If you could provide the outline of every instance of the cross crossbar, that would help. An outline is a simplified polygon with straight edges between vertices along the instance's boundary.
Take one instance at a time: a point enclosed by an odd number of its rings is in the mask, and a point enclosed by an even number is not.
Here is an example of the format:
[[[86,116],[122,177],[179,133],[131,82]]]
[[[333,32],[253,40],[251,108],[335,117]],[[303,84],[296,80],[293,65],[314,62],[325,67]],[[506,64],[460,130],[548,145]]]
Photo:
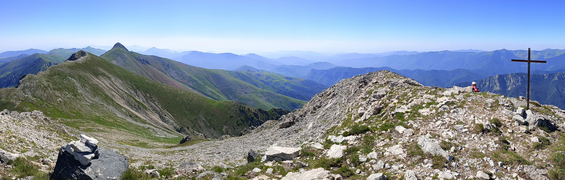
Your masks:
[[[547,63],[547,61],[533,60],[523,60],[517,59],[513,59],[510,61],[517,62],[525,62],[540,63]]]
[[[545,63],[548,61],[535,60],[531,60],[530,57],[530,48],[528,48],[528,58],[527,60],[515,59],[511,59],[511,61],[516,62],[527,62],[528,64],[528,72],[527,77],[528,75],[527,84],[527,105],[526,109],[529,109],[530,93],[530,64],[533,63]]]

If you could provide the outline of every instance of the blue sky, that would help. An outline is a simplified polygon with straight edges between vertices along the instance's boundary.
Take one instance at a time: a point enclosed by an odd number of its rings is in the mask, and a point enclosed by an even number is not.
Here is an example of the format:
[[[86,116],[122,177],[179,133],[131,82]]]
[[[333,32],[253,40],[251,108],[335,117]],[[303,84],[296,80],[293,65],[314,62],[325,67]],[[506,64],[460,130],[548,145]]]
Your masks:
[[[59,47],[112,46],[116,41],[128,46],[133,45],[181,50],[246,53],[251,52],[290,51],[294,50],[333,53],[353,52],[370,53],[405,50],[412,51],[428,51],[474,49],[484,50],[507,49],[525,49],[529,47],[539,50],[549,48],[565,49],[564,1],[481,1],[473,0],[425,1],[421,0],[409,1],[394,0],[380,1],[282,1],[268,0],[246,1],[221,1],[209,0],[187,1],[70,1],[22,1],[0,0],[0,52],[33,48],[48,50]]]

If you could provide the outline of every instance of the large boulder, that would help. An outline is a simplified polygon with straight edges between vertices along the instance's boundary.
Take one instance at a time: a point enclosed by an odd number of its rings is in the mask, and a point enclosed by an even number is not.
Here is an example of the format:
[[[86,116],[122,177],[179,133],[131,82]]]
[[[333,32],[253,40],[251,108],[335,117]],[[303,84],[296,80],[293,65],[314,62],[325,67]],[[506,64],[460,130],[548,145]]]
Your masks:
[[[557,130],[557,127],[555,122],[549,119],[544,116],[539,115],[537,116],[536,116],[531,124],[531,125],[539,127],[544,127],[551,131],[553,131]]]
[[[108,150],[97,146],[98,141],[96,139],[81,135],[79,141],[74,141],[60,148],[57,160],[53,174],[51,175],[51,179],[120,179],[122,175],[128,168],[128,164],[126,158],[110,150]]]
[[[17,157],[20,157],[20,155],[18,154],[8,152],[2,149],[0,149],[0,162],[5,163],[6,163],[11,160],[11,161],[15,161]]]
[[[254,162],[257,158],[260,155],[257,152],[252,149],[251,149],[248,151],[247,158],[248,163]]]
[[[179,144],[183,144],[187,142],[192,140],[192,138],[191,137],[187,135],[188,136],[183,137],[179,143]]]
[[[301,148],[284,147],[276,146],[272,146],[268,148],[265,154],[266,156],[266,161],[278,161],[291,160],[298,156],[300,156],[299,155]]]
[[[435,140],[431,139],[430,139],[426,136],[422,136],[418,138],[418,144],[422,151],[426,153],[430,153],[433,155],[439,155],[445,158],[449,161],[451,161],[453,158],[449,153],[441,148],[441,147]]]

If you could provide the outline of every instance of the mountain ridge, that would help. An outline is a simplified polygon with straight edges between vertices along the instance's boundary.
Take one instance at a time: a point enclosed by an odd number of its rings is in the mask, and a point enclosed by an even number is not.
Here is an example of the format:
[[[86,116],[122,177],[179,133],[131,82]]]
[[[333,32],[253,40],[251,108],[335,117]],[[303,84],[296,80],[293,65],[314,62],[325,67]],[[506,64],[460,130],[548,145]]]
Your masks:
[[[263,72],[256,73],[236,72],[220,70],[205,69],[184,64],[180,62],[154,56],[144,55],[129,51],[120,44],[105,53],[101,57],[128,70],[157,81],[166,84],[179,88],[196,92],[213,99],[218,100],[232,100],[244,103],[253,107],[266,109],[275,108],[282,108],[288,110],[292,110],[300,107],[307,100],[316,93],[324,89],[325,86],[310,82],[310,86],[305,85],[306,80],[302,80],[297,78],[289,78],[271,73]],[[301,91],[294,90],[292,89],[302,87]],[[276,86],[282,86],[282,89]]]

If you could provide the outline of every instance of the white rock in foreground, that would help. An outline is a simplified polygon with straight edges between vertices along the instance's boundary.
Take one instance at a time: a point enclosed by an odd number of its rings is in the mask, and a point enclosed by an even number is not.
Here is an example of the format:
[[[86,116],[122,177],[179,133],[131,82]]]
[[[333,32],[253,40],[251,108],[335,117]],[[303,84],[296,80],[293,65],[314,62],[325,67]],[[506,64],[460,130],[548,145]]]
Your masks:
[[[343,155],[343,151],[347,149],[347,146],[339,145],[334,144],[334,145],[331,146],[327,153],[327,156],[331,158],[341,158]]]
[[[451,161],[453,158],[449,153],[442,149],[440,145],[434,140],[430,139],[429,138],[425,136],[422,136],[418,138],[418,144],[421,149],[426,153],[430,153],[433,155],[440,155],[445,158],[449,161]]]
[[[478,171],[476,177],[482,179],[490,179],[489,175],[487,174],[482,171]]]
[[[276,146],[272,146],[268,148],[266,154],[266,161],[278,161],[291,160],[298,156],[300,156],[299,155],[301,148],[283,147]]]
[[[378,173],[376,174],[371,174],[368,178],[367,176],[367,180],[387,180],[386,174],[385,176],[383,173]]]
[[[11,153],[6,151],[2,149],[0,149],[0,161],[3,161],[1,162],[6,163],[11,160],[14,161],[18,158],[16,157],[20,157],[20,155],[15,153]]]

